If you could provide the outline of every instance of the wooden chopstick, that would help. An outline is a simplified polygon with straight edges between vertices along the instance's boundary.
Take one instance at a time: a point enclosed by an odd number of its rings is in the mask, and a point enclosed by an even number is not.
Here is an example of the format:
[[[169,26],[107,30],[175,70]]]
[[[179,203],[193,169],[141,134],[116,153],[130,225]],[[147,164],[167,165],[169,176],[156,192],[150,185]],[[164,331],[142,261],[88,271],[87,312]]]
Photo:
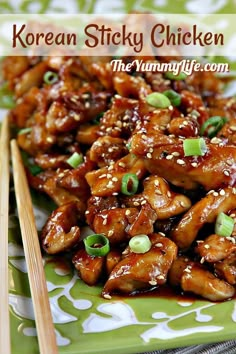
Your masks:
[[[31,198],[26,176],[19,149],[15,140],[11,140],[11,149],[13,169],[13,175],[15,190],[18,211],[23,244],[28,271],[29,280],[34,310],[40,354],[54,354],[58,353],[55,332],[52,319],[49,300],[44,271],[42,258],[34,216]]]
[[[0,290],[0,353],[11,354],[10,335],[9,306],[8,287],[8,222],[9,200],[9,131],[8,118],[6,117],[2,123],[0,141],[0,228],[1,232],[0,241],[0,247],[1,251],[0,260],[0,277],[1,281]]]

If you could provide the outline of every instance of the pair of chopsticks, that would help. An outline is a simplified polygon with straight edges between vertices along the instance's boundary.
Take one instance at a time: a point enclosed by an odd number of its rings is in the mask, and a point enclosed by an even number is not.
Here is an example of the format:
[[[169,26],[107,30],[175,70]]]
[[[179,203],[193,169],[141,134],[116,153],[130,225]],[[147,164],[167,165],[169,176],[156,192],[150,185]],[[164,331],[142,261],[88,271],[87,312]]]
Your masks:
[[[13,171],[13,175],[18,212],[20,223],[21,232],[27,267],[32,300],[34,309],[35,318],[40,354],[57,354],[58,352],[55,333],[50,306],[42,258],[34,216],[30,193],[20,152],[15,140],[11,140],[11,152]],[[8,209],[5,208],[8,203],[8,198],[9,178],[9,131],[7,117],[3,122],[1,138],[1,150],[0,189],[0,197],[1,201],[0,208],[0,228],[2,236],[4,239],[4,247],[5,276],[0,278],[5,285],[4,294],[4,304],[2,301],[2,297],[0,297],[0,302],[4,312],[0,312],[0,316],[1,320],[0,325],[1,336],[0,353],[10,354],[9,316],[8,307],[7,255]],[[1,334],[4,330],[5,334]],[[4,266],[3,263],[1,270]]]

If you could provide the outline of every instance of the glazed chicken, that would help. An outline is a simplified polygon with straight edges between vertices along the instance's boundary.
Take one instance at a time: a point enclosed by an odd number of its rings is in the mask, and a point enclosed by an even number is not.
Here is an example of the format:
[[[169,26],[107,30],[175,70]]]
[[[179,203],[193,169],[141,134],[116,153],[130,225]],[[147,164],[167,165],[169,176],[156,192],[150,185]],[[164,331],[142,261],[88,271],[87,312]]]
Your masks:
[[[235,295],[236,274],[236,102],[234,97],[224,97],[222,90],[224,81],[210,72],[198,71],[183,79],[167,78],[164,72],[137,72],[134,66],[130,72],[113,72],[110,63],[112,57],[57,56],[41,57],[20,57],[14,57],[14,66],[11,57],[5,58],[2,63],[4,82],[13,93],[16,103],[9,116],[18,144],[25,155],[25,166],[30,186],[53,200],[56,205],[55,209],[49,217],[40,235],[42,252],[70,257],[80,279],[89,285],[103,284],[102,296],[107,299],[117,295],[129,294],[161,288],[165,284],[177,289],[182,293],[191,293],[212,301],[223,301],[231,298]],[[225,237],[216,227],[218,216],[222,213],[229,218],[230,228]],[[88,237],[85,231],[89,228],[92,236],[102,237],[104,244],[100,241],[88,246]],[[141,60],[155,62],[170,62],[172,57],[152,57]],[[199,144],[196,152],[186,151],[185,145],[189,140]],[[134,240],[141,239],[141,250],[134,247]],[[134,58],[122,57],[123,62],[127,63]]]

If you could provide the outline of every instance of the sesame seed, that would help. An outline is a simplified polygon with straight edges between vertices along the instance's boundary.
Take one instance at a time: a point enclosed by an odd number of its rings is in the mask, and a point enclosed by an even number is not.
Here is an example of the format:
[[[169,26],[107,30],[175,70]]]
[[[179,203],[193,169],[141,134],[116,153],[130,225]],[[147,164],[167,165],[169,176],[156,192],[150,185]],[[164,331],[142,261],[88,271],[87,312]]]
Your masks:
[[[236,188],[234,186],[232,189],[233,194],[236,194]]]
[[[218,192],[214,191],[213,194],[213,196],[217,197],[218,196],[219,196]]]
[[[145,205],[147,202],[148,201],[145,200],[141,201],[141,205]]]
[[[74,114],[73,118],[75,119],[73,120],[80,121],[81,117],[80,114]]]
[[[107,218],[105,218],[102,223],[103,225],[107,225]]]
[[[200,261],[201,265],[202,264],[205,262],[205,258],[203,256]]]
[[[222,191],[221,189],[219,193],[222,197],[223,196],[227,193],[224,192],[226,191],[222,189]]]
[[[232,131],[236,131],[236,125],[232,125],[231,127],[230,125],[230,130]]]
[[[85,103],[85,107],[86,109],[90,108],[90,102],[86,101]]]
[[[112,181],[115,182],[119,181],[118,180],[118,178],[116,177],[112,177]]]
[[[134,204],[134,206],[139,206],[140,204],[140,203],[136,201],[132,204]]]
[[[171,192],[169,191],[167,191],[167,195],[170,199],[171,195]]]
[[[226,170],[223,171],[223,172],[225,176],[230,176],[230,171]]]
[[[162,195],[162,194],[161,190],[157,189],[155,191],[156,194],[161,195]]]
[[[98,177],[99,179],[103,178],[107,176],[106,174],[103,174]]]
[[[222,140],[216,137],[213,138],[209,141],[213,144],[219,144],[223,141]]]
[[[159,248],[160,248],[164,245],[161,243],[156,243],[155,246]]]
[[[85,211],[85,215],[89,214],[90,212],[91,211],[87,210]]]
[[[185,165],[185,161],[181,159],[177,159],[177,164],[181,165]]]
[[[187,266],[184,270],[185,272],[190,273],[191,273],[191,270],[189,266]]]
[[[131,212],[128,208],[125,212],[126,217],[127,216],[131,214]]]
[[[180,201],[180,206],[184,208],[185,208],[186,205],[185,204],[183,201]]]
[[[205,243],[204,248],[209,249],[210,247],[210,245],[206,244]]]
[[[158,275],[157,278],[158,279],[163,280],[161,279],[165,279],[166,278],[162,275]]]
[[[166,236],[165,233],[161,232],[159,232],[159,236],[160,235],[164,237]]]
[[[197,162],[193,162],[192,164],[191,162],[192,167],[194,167],[194,168],[198,166]]]
[[[52,143],[53,143],[53,138],[49,136],[46,138],[46,140],[47,142]]]
[[[149,284],[154,286],[157,285],[157,281],[153,280],[152,280],[148,282],[150,283]]]
[[[160,184],[158,180],[155,180],[154,183],[155,186],[159,186],[159,184]]]
[[[109,294],[105,294],[102,296],[106,299],[110,300],[112,298]]]
[[[172,155],[176,157],[180,156],[180,153],[176,151],[175,151],[171,153],[173,154]]]
[[[127,166],[122,162],[120,162],[117,164],[121,167],[125,168]]]
[[[174,156],[171,154],[169,155],[167,155],[166,158],[167,160],[171,160]]]
[[[232,218],[236,217],[236,214],[235,213],[231,213],[230,216]]]
[[[152,158],[152,154],[151,153],[147,153],[147,158],[151,159]]]
[[[113,230],[109,230],[108,233],[108,237],[111,237],[114,233],[114,231]]]

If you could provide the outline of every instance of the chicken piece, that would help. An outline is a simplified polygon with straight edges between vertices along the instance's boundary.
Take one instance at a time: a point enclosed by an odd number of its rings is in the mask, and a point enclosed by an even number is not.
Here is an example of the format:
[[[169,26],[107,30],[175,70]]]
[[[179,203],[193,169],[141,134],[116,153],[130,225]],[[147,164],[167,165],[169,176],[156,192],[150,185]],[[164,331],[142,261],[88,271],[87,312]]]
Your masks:
[[[42,187],[43,191],[50,196],[55,203],[59,206],[62,206],[70,202],[77,202],[78,209],[81,217],[82,218],[86,209],[86,205],[84,201],[81,200],[81,199],[74,195],[64,188],[58,187],[57,182],[57,173],[55,172],[54,174],[50,175],[50,177],[46,179]]]
[[[94,75],[101,83],[105,88],[109,90],[113,90],[113,81],[112,79],[113,73],[111,69],[111,66],[109,62],[103,62],[99,61],[91,64],[91,66],[90,73]]]
[[[209,118],[209,116],[208,112],[200,95],[195,93],[188,90],[183,90],[181,93],[181,106],[185,111],[185,113],[191,113],[195,109],[198,113],[197,118],[197,122],[198,122],[200,126]]]
[[[148,234],[148,235],[154,232],[154,224],[157,219],[157,214],[152,208],[149,203],[145,202],[142,206],[139,212],[135,217],[134,221],[127,227],[127,232],[129,236],[133,236],[141,234]],[[126,214],[126,216],[128,212],[127,210]]]
[[[128,153],[128,149],[125,145],[125,141],[122,139],[109,136],[104,136],[99,138],[93,143],[93,144],[90,149],[89,155],[91,160],[95,162],[96,162],[99,167],[103,167],[107,165],[110,165],[111,162],[114,162],[118,160]]]
[[[16,79],[20,77],[30,66],[30,62],[28,57],[26,56],[7,56],[9,57],[4,57],[1,64],[1,68],[2,74],[4,79],[9,82],[9,86],[12,87],[14,86]]]
[[[129,246],[123,253],[124,257],[113,269],[108,279],[103,288],[102,295],[105,298],[111,298],[111,294],[115,292],[127,293],[131,293],[137,290],[144,289],[149,289],[154,286],[161,285],[166,282],[168,272],[174,259],[176,258],[177,252],[177,247],[170,239],[154,233],[149,236],[152,244],[151,248],[148,252],[141,254],[135,253],[130,251]]]
[[[94,218],[93,223],[92,229],[97,233],[106,235],[112,245],[122,243],[127,241],[128,237],[126,229],[128,229],[129,224],[129,220],[132,220],[136,218],[138,214],[138,209],[134,208],[124,209],[126,208],[115,208],[117,209],[104,210],[96,214]]]
[[[70,250],[73,247],[78,243],[80,236],[80,229],[77,225],[79,217],[77,202],[71,202],[61,206],[52,212],[51,216],[48,219],[42,231],[41,236],[41,241],[43,249],[49,254],[54,254]]]
[[[193,293],[211,301],[221,301],[229,299],[234,295],[235,291],[234,287],[222,280],[217,278],[210,272],[201,265],[199,263],[190,261],[188,257],[181,256],[176,259],[172,264],[171,268],[169,272],[169,280],[171,285],[176,286],[181,286],[182,290]]]
[[[199,134],[199,125],[196,119],[194,119],[190,117],[177,117],[173,119],[169,122],[168,129],[169,134],[174,134],[175,136],[179,136],[188,138],[193,137],[197,137]]]
[[[236,147],[232,145],[226,145],[221,142],[224,146],[213,143],[207,143],[207,151],[204,156],[184,156],[183,141],[177,138],[171,138],[157,133],[152,135],[137,134],[132,137],[130,152],[144,159],[145,166],[149,172],[164,178],[169,182],[177,186],[187,189],[193,189],[198,188],[200,184],[207,190],[214,189],[229,185],[235,186],[236,182]]]
[[[102,273],[104,266],[105,261],[105,257],[101,257],[97,256],[95,257],[88,254],[85,250],[85,249],[80,248],[74,255],[72,259],[72,261],[74,265],[77,270],[80,277],[85,283],[91,286],[96,284],[99,280],[102,274]]]
[[[119,262],[121,260],[122,256],[121,252],[117,250],[111,250],[106,256],[106,273],[109,275],[113,269]]]
[[[236,253],[231,253],[228,257],[221,261],[214,263],[214,269],[216,274],[221,278],[222,278],[232,285],[236,285]]]
[[[123,198],[124,203],[129,207],[144,203],[144,201],[147,201],[156,213],[156,219],[159,220],[169,219],[169,218],[183,213],[188,210],[191,206],[191,200],[185,196],[181,194],[173,192],[170,188],[167,182],[163,178],[153,175],[146,178],[143,183],[144,189],[142,193],[129,197]]]
[[[211,223],[215,222],[217,215],[221,212],[227,212],[235,208],[236,204],[236,192],[235,188],[229,187],[228,188],[222,189],[217,192],[213,191],[209,193],[203,198],[198,202],[191,207],[185,214],[177,225],[171,234],[171,236],[174,241],[181,249],[185,249],[189,248],[197,236],[198,233],[202,226],[207,223]]]
[[[21,97],[33,87],[39,87],[42,85],[43,81],[43,77],[45,73],[47,70],[47,65],[46,61],[42,61],[37,64],[28,70],[24,72],[22,76],[19,79],[15,87],[15,93],[16,97]]]
[[[99,136],[98,134],[99,130],[99,125],[81,124],[77,132],[76,139],[79,143],[86,145],[91,145],[96,141]]]
[[[93,224],[94,218],[98,213],[104,210],[107,210],[119,208],[120,206],[119,202],[116,196],[112,196],[103,198],[101,197],[96,196],[92,196],[88,199],[87,204],[87,209],[85,213],[86,217],[86,221],[88,225],[92,228],[93,228]]]
[[[114,163],[99,169],[86,173],[86,179],[91,189],[91,194],[93,195],[105,197],[113,195],[121,191],[121,184],[122,178],[125,174],[130,173],[136,174],[139,179],[140,179],[145,175],[146,171],[143,160],[138,158],[132,154],[128,154]]]
[[[136,77],[126,74],[128,73],[122,72],[116,72],[113,77],[114,87],[117,92],[120,96],[131,98],[135,98],[136,99],[145,97],[152,92],[150,85],[148,85],[146,81],[141,77]]]
[[[133,99],[126,98],[117,96],[115,96],[112,101],[112,104],[109,110],[106,111],[100,121],[100,135],[102,135],[128,139],[132,133],[139,119],[138,110],[138,101]]]
[[[56,153],[41,153],[37,155],[36,155],[34,159],[36,164],[42,168],[43,169],[53,169],[64,168],[64,169],[69,167],[67,160],[69,156]]]
[[[195,252],[199,254],[204,260],[211,263],[220,261],[228,257],[231,253],[236,252],[236,247],[235,240],[232,242],[231,238],[223,237],[216,234],[212,234],[203,241],[198,241],[198,244],[196,248],[195,247]]]
[[[85,178],[85,175],[95,167],[95,164],[91,161],[85,157],[85,161],[76,168],[72,169],[67,169],[63,171],[58,171],[57,176],[57,186],[63,188],[68,191],[73,195],[81,199],[86,202],[87,202],[87,200],[90,196],[90,189],[88,184]]]
[[[221,301],[229,299],[233,297],[235,293],[234,287],[228,283],[214,276],[212,273],[198,265],[194,264],[193,266],[189,266],[185,269],[181,278],[181,287],[184,291],[191,292],[201,296],[206,299],[212,301]]]
[[[38,88],[34,87],[33,87],[22,97],[21,101],[17,104],[15,108],[12,109],[9,113],[10,121],[19,128],[25,128],[28,120],[36,109],[38,104],[37,95],[39,95],[40,90]]]

